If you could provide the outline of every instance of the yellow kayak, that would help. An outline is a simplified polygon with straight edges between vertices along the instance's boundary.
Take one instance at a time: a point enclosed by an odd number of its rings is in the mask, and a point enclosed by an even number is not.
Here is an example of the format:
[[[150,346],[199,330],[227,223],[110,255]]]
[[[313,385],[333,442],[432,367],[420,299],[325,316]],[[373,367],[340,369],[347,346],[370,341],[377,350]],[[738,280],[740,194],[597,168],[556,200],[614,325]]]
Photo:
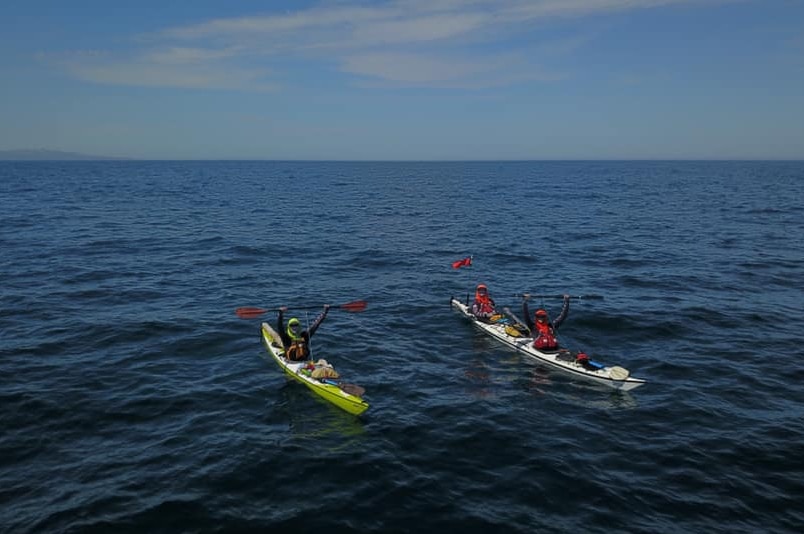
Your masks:
[[[316,394],[329,402],[351,414],[360,415],[368,409],[369,405],[362,397],[364,389],[358,386],[341,382],[336,378],[324,376],[336,374],[331,372],[327,373],[320,372],[333,368],[324,360],[319,360],[319,362],[307,361],[298,362],[289,360],[284,357],[285,352],[281,338],[271,326],[263,322],[261,328],[261,332],[263,343],[271,356],[287,375],[306,386]]]

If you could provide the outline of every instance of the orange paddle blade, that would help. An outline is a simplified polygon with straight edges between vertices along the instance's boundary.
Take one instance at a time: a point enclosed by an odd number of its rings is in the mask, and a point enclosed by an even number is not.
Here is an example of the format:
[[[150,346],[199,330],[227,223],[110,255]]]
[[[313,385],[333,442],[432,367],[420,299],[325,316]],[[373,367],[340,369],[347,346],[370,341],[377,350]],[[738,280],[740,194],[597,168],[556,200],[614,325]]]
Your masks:
[[[249,319],[256,318],[264,314],[267,310],[261,308],[253,307],[240,307],[235,310],[236,315],[241,318],[245,319]]]
[[[361,312],[365,310],[367,306],[367,302],[363,300],[355,301],[341,305],[340,308],[350,312]]]

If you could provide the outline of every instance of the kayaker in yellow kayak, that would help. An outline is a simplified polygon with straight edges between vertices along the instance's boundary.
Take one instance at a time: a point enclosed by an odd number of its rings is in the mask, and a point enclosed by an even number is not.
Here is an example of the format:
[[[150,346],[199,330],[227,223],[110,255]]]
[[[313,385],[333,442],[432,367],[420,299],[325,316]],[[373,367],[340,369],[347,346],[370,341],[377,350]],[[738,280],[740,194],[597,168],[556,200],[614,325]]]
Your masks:
[[[324,305],[324,311],[318,316],[307,330],[303,330],[300,322],[298,318],[294,317],[289,320],[286,328],[284,324],[284,313],[288,308],[284,306],[279,308],[277,322],[277,331],[282,339],[285,349],[285,357],[290,360],[295,361],[303,361],[309,359],[310,355],[310,339],[316,331],[327,315],[330,305]]]

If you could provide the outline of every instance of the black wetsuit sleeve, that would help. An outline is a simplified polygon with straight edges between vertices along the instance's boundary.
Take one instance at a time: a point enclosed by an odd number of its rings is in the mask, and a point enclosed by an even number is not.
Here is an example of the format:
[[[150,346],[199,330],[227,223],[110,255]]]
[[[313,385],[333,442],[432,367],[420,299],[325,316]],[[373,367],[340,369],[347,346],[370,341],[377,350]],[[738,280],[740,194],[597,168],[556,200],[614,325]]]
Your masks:
[[[310,327],[307,332],[308,338],[314,335],[320,325],[326,317],[329,309],[325,309],[323,313],[318,316]]]
[[[287,348],[290,344],[290,340],[287,334],[284,326],[284,322],[283,311],[280,309],[278,313],[276,328],[277,332],[282,340],[283,345]]]
[[[562,309],[559,315],[553,322],[553,329],[556,331],[566,318],[568,314],[569,309],[570,301],[569,297],[565,296],[564,298],[563,305]]]
[[[529,330],[534,331],[535,327],[530,314],[528,305],[527,300],[523,300],[522,310],[525,323]]]

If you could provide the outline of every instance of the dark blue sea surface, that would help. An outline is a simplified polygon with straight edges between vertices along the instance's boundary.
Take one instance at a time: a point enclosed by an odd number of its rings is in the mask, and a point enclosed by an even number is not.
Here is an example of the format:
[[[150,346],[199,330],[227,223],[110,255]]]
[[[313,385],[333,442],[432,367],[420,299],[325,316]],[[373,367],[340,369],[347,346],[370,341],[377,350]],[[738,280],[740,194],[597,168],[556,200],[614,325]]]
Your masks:
[[[450,163],[244,162],[2,162],[0,177],[0,532],[310,532],[325,528],[337,532],[801,532],[804,528],[804,162],[506,162]],[[551,370],[486,338],[449,307],[450,296],[464,297],[485,282],[498,304],[519,311],[518,293],[602,295],[604,300],[575,300],[559,333],[562,343],[649,381],[631,393],[616,392]],[[238,306],[287,307],[307,323],[322,305],[358,300],[369,302],[363,314],[333,308],[313,340],[315,356],[329,360],[346,380],[364,387],[371,409],[357,419],[284,377],[260,344],[259,319],[242,320],[233,313]],[[473,266],[452,270],[451,262],[473,254]],[[561,301],[531,302],[557,314]]]

